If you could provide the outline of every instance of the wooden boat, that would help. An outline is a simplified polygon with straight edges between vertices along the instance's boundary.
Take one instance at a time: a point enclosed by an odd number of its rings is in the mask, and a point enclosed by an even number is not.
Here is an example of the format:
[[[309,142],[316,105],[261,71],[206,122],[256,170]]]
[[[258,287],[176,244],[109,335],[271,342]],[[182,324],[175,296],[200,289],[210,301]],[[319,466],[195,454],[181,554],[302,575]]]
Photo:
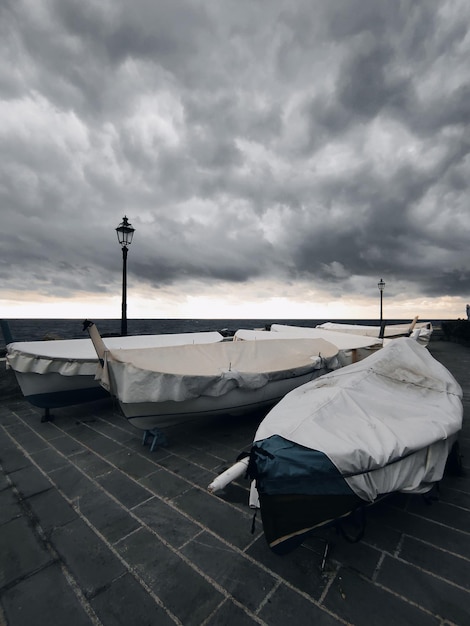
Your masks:
[[[111,349],[104,345],[94,323],[89,322],[88,331],[103,365],[99,376],[101,384],[118,398],[123,415],[137,428],[148,430],[211,414],[241,414],[274,404],[291,390],[326,373],[339,365],[337,359],[338,350],[334,345],[322,339],[283,339],[268,341],[238,341],[136,349]]]
[[[7,345],[6,362],[8,367],[13,370],[25,399],[35,406],[46,409],[47,415],[50,409],[101,399],[110,395],[95,379],[98,360],[93,344],[89,338],[79,339],[25,342],[12,342]],[[107,346],[114,349],[129,347],[137,348],[151,346],[176,345],[190,343],[202,343],[221,342],[224,338],[219,332],[205,332],[158,335],[147,335],[116,337],[107,337],[105,341]]]
[[[411,336],[417,341],[423,345],[428,345],[433,331],[432,322],[418,322],[418,316],[416,316],[410,324],[389,324],[385,325],[381,334],[381,327],[377,326],[339,323],[328,322],[318,325],[316,328],[330,331],[348,333],[373,337],[381,337],[388,339],[406,336]]]
[[[272,324],[269,331],[246,330],[242,329],[235,332],[234,336],[234,340],[262,340],[286,338],[286,339],[299,338],[321,338],[334,344],[338,349],[338,356],[341,366],[348,365],[367,357],[374,351],[382,347],[384,341],[376,337],[372,337],[358,334],[337,332],[315,327],[307,327],[278,324]]]
[[[442,478],[448,455],[455,445],[462,423],[462,389],[448,370],[432,357],[428,350],[410,338],[399,338],[360,362],[334,371],[287,394],[268,414],[258,427],[250,454],[248,472],[258,493],[252,500],[260,509],[265,537],[272,550],[280,554],[286,553],[299,545],[311,533],[393,492],[426,493]],[[210,488],[214,490],[225,483],[220,477]]]

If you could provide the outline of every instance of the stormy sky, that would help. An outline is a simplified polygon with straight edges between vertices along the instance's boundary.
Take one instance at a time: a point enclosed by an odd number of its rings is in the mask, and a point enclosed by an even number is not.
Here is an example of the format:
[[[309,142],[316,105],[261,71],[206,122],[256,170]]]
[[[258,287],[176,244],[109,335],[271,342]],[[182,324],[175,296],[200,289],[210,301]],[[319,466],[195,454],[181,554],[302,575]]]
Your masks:
[[[384,302],[386,317],[450,318],[463,316],[470,297],[470,3],[466,0],[63,0],[0,0],[0,308],[2,317],[120,317],[122,257],[115,230],[125,214],[136,230],[128,257],[128,317],[174,317],[366,318],[378,315],[378,279],[385,280]]]

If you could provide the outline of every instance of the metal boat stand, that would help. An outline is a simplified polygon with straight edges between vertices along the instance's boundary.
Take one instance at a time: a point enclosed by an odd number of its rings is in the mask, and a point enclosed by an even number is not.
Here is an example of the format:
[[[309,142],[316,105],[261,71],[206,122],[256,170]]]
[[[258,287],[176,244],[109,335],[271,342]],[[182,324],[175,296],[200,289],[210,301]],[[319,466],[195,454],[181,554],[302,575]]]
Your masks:
[[[337,536],[340,536],[349,543],[358,543],[363,537],[365,532],[366,520],[366,515],[365,506],[361,506],[353,511],[348,515],[343,518],[336,519],[325,528],[335,532]],[[310,539],[320,542],[323,546],[323,551],[312,550],[321,557],[320,571],[323,573],[326,565],[327,559],[331,549],[334,545],[334,541],[325,537],[319,535],[311,534]]]
[[[162,431],[157,428],[153,428],[155,429],[145,430],[144,432],[142,441],[142,445],[146,445],[149,438],[152,438],[152,442],[150,446],[150,452],[154,452],[153,451],[156,445],[161,445],[159,446],[165,447],[168,443],[166,435]]]
[[[321,543],[324,549],[315,550],[311,549],[314,553],[321,557],[320,567],[320,571],[323,573],[324,572],[327,560],[330,550],[331,543],[328,539],[318,536],[311,536],[310,539],[317,541]]]
[[[45,407],[45,412],[41,419],[41,423],[49,422],[54,420],[54,415],[51,414],[50,411],[49,407]]]

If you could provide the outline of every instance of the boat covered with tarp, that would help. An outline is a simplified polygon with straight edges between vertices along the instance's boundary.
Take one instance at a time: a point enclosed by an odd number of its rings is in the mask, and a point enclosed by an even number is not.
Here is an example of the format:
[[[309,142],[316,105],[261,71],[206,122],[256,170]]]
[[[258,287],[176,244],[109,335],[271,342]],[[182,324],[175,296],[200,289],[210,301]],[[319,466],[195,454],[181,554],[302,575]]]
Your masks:
[[[17,381],[26,400],[35,406],[47,409],[67,406],[100,399],[109,396],[108,392],[103,388],[95,378],[98,361],[96,351],[89,337],[80,339],[66,339],[35,341],[10,342],[7,346],[6,365],[14,371]],[[187,344],[188,343],[210,343],[223,341],[224,337],[217,331],[189,333],[106,337],[104,341],[109,348],[117,349],[127,347],[136,348]]]
[[[316,328],[334,332],[339,332],[372,337],[382,337],[386,340],[399,337],[410,336],[423,345],[427,345],[431,338],[433,331],[433,327],[431,321],[423,322],[418,322],[418,316],[416,316],[411,323],[406,323],[384,324],[383,327],[378,326],[329,322],[317,325]]]
[[[96,375],[102,386],[118,399],[122,413],[136,427],[148,430],[207,415],[242,414],[275,404],[289,391],[330,371],[339,366],[337,347],[323,339],[304,339],[296,338],[267,341],[238,341],[136,349],[112,349],[102,344],[98,330],[92,322],[86,323],[102,365]]]
[[[373,337],[359,334],[338,332],[327,330],[322,328],[287,325],[273,323],[270,327],[270,331],[264,330],[249,330],[241,329],[236,331],[234,335],[234,340],[262,340],[302,338],[321,338],[334,344],[338,349],[338,358],[342,366],[347,365],[367,357],[374,351],[381,348],[383,344],[383,340],[377,337]]]
[[[442,478],[447,459],[461,429],[463,412],[461,387],[449,371],[432,356],[426,348],[410,338],[399,338],[360,362],[338,369],[287,394],[267,415],[257,429],[249,458],[248,472],[255,485],[265,536],[269,545],[275,552],[284,553],[299,545],[311,532],[393,492],[426,494]]]

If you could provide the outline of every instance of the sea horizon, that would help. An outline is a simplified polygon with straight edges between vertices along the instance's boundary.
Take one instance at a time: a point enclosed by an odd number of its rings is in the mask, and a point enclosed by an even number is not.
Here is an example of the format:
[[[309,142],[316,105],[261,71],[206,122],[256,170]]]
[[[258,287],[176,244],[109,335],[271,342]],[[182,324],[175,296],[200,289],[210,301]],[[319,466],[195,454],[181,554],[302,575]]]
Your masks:
[[[313,327],[326,322],[373,325],[380,325],[380,319],[351,319],[340,318],[336,319],[304,318],[127,318],[127,335],[182,333],[190,332],[221,331],[233,332],[239,329],[267,328],[272,324],[282,324]],[[2,323],[7,326],[13,341],[37,341],[45,339],[74,339],[89,337],[83,329],[83,318],[3,318]],[[120,334],[121,328],[121,318],[94,318],[93,321],[102,335]],[[411,323],[413,319],[407,318],[401,319],[384,319],[385,324],[398,323]],[[435,319],[419,319],[419,322],[430,322],[435,326],[439,326],[445,320]],[[2,327],[3,331],[0,335],[0,351],[6,348],[5,331]]]

